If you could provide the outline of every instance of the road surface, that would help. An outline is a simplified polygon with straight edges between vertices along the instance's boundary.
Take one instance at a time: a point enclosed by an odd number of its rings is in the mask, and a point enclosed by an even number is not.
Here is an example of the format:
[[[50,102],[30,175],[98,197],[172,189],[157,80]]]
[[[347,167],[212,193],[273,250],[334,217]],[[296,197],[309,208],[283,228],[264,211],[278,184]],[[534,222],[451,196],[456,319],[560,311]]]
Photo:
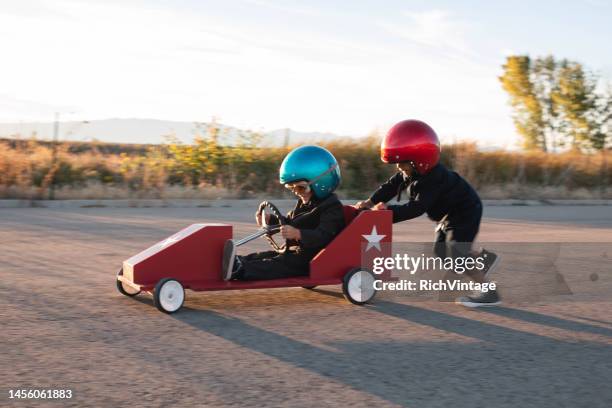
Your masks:
[[[188,292],[183,311],[169,316],[156,311],[148,294],[131,299],[117,293],[113,276],[123,260],[194,222],[228,222],[236,226],[235,237],[253,231],[252,210],[230,208],[144,209],[83,208],[79,209],[0,209],[0,374],[2,378],[0,406],[67,406],[90,407],[146,406],[254,406],[318,407],[322,406],[497,407],[612,407],[612,243],[612,207],[580,207],[487,207],[479,241],[506,248],[509,254],[495,274],[504,295],[505,306],[484,311],[467,309],[431,296],[398,296],[381,293],[370,306],[358,307],[348,303],[335,286],[315,290],[285,289],[197,293]],[[394,226],[394,241],[426,242],[433,237],[433,225],[423,218]],[[553,274],[518,265],[530,256],[530,248],[563,247]],[[71,389],[74,398],[60,402],[8,399],[9,389]],[[262,239],[245,250],[265,249],[268,245]]]

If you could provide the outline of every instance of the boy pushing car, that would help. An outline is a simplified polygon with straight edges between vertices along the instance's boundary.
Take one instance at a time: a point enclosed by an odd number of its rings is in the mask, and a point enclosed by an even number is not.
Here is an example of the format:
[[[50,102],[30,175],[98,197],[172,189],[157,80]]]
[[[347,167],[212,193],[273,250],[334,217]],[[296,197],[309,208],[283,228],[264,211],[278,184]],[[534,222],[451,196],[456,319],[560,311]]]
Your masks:
[[[383,162],[396,164],[398,172],[376,190],[367,200],[358,202],[355,207],[359,209],[388,209],[392,211],[394,223],[412,219],[426,213],[431,220],[437,223],[434,248],[436,255],[442,257],[483,257],[485,267],[477,273],[468,275],[476,282],[483,283],[499,261],[499,256],[489,251],[483,250],[476,252],[471,249],[479,229],[482,215],[482,203],[476,191],[458,174],[440,164],[440,142],[434,130],[424,122],[416,120],[406,120],[398,123],[389,130],[381,144],[381,158]],[[490,290],[470,296],[459,298],[457,302],[469,307],[492,306],[500,304],[501,300],[496,290]],[[399,201],[404,190],[408,193],[408,203],[400,205],[386,205],[394,196]]]

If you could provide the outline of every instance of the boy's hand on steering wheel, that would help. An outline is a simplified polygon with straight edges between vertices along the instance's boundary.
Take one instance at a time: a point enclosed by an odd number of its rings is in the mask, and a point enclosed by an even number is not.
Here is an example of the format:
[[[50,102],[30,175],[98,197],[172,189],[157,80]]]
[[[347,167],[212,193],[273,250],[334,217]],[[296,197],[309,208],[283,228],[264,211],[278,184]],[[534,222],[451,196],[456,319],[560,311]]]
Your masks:
[[[262,225],[262,214],[258,212],[256,212],[255,215],[255,217],[257,225],[261,227]],[[269,224],[270,216],[270,214],[265,214],[266,225],[267,224]]]
[[[386,204],[382,202],[379,203],[375,205],[370,209],[374,210],[386,210],[387,208]]]
[[[280,229],[281,234],[284,239],[293,240],[300,240],[301,238],[301,234],[300,230],[296,228],[289,225],[282,225]]]

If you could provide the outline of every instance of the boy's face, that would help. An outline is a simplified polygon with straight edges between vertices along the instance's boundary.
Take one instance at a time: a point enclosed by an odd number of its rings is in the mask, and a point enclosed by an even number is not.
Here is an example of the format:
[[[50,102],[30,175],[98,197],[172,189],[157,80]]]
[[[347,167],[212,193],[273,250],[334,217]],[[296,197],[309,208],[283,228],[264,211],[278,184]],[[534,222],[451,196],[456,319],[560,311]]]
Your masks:
[[[396,164],[397,169],[404,174],[405,177],[410,177],[413,173],[413,169],[410,163],[408,162],[402,162]]]

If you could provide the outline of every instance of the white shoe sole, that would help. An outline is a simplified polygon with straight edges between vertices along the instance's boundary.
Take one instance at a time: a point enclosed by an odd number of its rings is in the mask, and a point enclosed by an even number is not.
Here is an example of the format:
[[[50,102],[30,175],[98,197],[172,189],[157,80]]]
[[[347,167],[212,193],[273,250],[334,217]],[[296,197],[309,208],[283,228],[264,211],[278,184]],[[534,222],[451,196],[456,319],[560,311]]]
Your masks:
[[[498,302],[488,303],[483,303],[468,301],[462,300],[458,300],[454,303],[459,304],[470,308],[487,307],[493,307],[502,304],[501,300],[496,301]]]
[[[222,279],[226,281],[230,280],[232,275],[235,258],[236,247],[233,240],[229,240],[225,243],[223,251],[222,274]]]

